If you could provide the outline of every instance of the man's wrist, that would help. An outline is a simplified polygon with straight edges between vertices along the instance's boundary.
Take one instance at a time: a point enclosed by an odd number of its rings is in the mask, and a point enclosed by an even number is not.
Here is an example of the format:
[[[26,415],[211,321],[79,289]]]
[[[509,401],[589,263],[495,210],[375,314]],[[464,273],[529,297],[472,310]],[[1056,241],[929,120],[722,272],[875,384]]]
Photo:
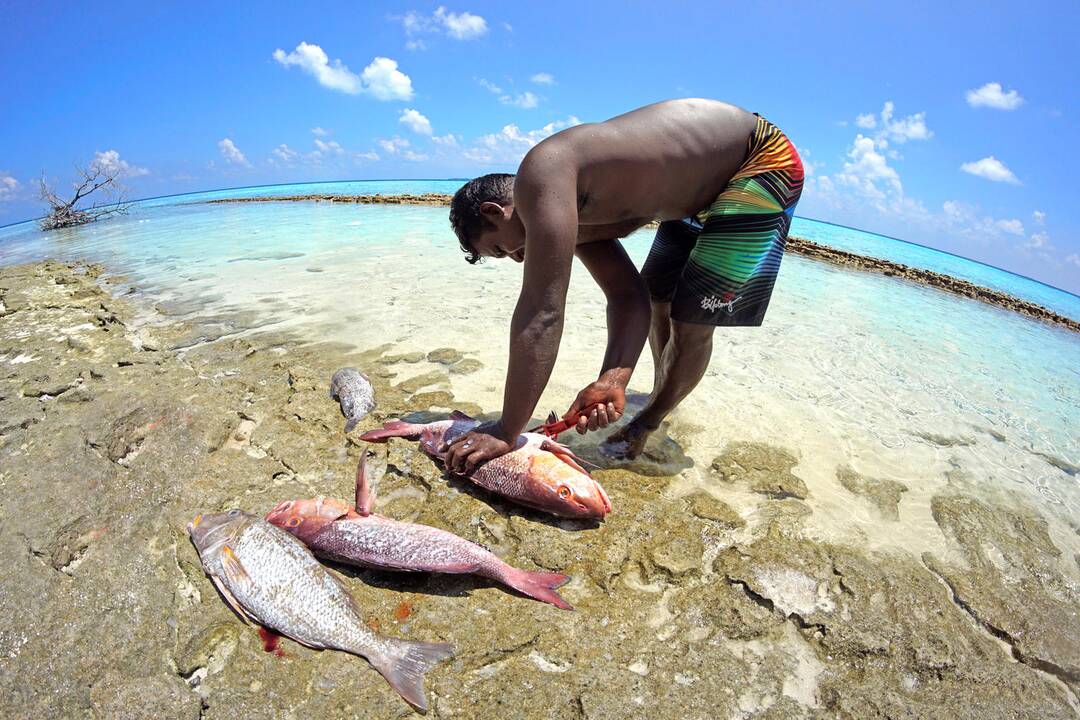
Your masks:
[[[495,422],[494,433],[491,433],[508,444],[513,445],[516,439],[524,428],[524,426],[516,432],[512,433],[508,432],[507,428],[502,419]]]
[[[596,382],[616,386],[622,389],[626,388],[629,382],[632,372],[632,368],[612,368],[602,372]]]

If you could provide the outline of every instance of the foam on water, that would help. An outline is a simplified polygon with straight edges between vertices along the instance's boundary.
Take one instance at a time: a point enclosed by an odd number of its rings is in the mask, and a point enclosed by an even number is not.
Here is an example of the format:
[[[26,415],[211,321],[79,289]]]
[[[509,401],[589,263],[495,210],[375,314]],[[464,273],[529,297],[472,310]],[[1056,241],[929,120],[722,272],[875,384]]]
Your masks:
[[[800,459],[793,471],[810,489],[807,531],[818,538],[913,552],[944,550],[944,540],[929,511],[932,496],[953,489],[1008,503],[1016,493],[1039,507],[1066,559],[1080,551],[1076,521],[1080,489],[1069,469],[1080,463],[1080,337],[996,308],[883,276],[849,271],[790,255],[785,259],[764,327],[717,330],[712,364],[703,382],[651,441],[650,458],[627,466],[649,474],[681,474],[679,493],[703,487],[747,514],[761,497],[715,485],[709,463],[731,441],[754,441],[787,448]],[[50,257],[94,259],[130,276],[144,299],[182,318],[248,312],[248,325],[288,329],[314,341],[335,340],[366,349],[388,343],[402,352],[451,346],[485,363],[480,373],[452,375],[448,386],[458,398],[495,413],[501,404],[509,322],[519,288],[521,266],[503,261],[468,267],[449,228],[445,208],[307,203],[204,205],[189,196],[152,201],[113,221],[44,235],[25,225],[0,230],[0,264]],[[570,287],[564,336],[556,369],[536,414],[564,408],[599,369],[605,342],[603,295],[577,265]],[[935,269],[957,265],[953,273],[1038,301],[1077,317],[1073,296],[984,266],[845,229],[836,243],[801,220],[794,231],[816,240]],[[843,488],[836,474],[842,464],[870,476],[904,483],[899,522],[884,521],[873,505]],[[452,192],[459,182],[403,182],[253,188],[242,194],[322,192]],[[650,389],[653,369],[646,349],[631,386],[635,406]],[[639,266],[647,252],[651,234],[643,230],[624,241]],[[600,461],[592,435],[570,440],[587,457]],[[435,364],[417,363],[396,379],[440,369]]]

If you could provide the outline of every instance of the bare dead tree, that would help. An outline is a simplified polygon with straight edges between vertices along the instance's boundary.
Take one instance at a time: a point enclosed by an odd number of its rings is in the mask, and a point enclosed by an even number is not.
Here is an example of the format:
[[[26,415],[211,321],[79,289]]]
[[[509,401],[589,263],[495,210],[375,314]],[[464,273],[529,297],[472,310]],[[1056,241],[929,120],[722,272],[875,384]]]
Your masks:
[[[84,167],[75,166],[80,179],[74,184],[75,192],[73,197],[66,201],[59,197],[53,188],[49,186],[43,173],[40,179],[39,198],[49,205],[49,213],[41,220],[40,227],[45,230],[76,226],[92,222],[111,215],[126,214],[132,204],[124,199],[124,189],[117,180],[123,168],[96,162]],[[78,204],[95,193],[99,193],[98,198],[105,197],[101,203],[96,201],[87,207],[79,208]]]

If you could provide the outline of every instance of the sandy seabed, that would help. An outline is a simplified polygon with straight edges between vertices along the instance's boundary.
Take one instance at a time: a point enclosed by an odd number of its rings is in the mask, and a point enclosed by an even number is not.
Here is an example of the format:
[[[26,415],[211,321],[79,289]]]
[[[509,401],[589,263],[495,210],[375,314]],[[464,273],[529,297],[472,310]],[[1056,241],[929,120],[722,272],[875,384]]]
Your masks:
[[[1068,718],[1080,716],[1080,593],[1075,580],[1080,559],[1058,549],[1041,515],[1019,495],[1000,505],[978,497],[960,472],[930,502],[946,550],[913,556],[818,540],[803,532],[813,513],[797,455],[790,448],[751,442],[729,442],[697,484],[625,469],[596,471],[615,508],[599,527],[555,520],[513,507],[448,477],[410,442],[394,441],[379,490],[379,511],[387,516],[435,525],[482,544],[519,568],[566,571],[574,580],[561,592],[577,609],[569,614],[468,577],[394,574],[337,567],[374,628],[393,636],[454,643],[457,655],[430,673],[427,685],[433,718]],[[261,514],[284,499],[322,495],[348,497],[360,447],[354,437],[390,417],[434,418],[454,408],[478,412],[449,392],[451,377],[481,370],[468,348],[431,348],[429,353],[395,354],[392,348],[354,349],[261,331],[244,314],[216,319],[212,328],[191,322],[142,323],[140,309],[102,278],[103,267],[47,262],[0,269],[0,611],[0,715],[15,718],[123,718],[408,717],[412,712],[363,659],[336,652],[317,652],[284,640],[281,654],[264,652],[258,633],[231,613],[204,574],[183,526],[197,513],[237,507]],[[349,437],[327,391],[331,372],[346,364],[367,370],[380,406]],[[894,522],[906,486],[839,467],[834,472],[853,503],[866,504],[884,525]],[[725,497],[752,498],[733,507]]]

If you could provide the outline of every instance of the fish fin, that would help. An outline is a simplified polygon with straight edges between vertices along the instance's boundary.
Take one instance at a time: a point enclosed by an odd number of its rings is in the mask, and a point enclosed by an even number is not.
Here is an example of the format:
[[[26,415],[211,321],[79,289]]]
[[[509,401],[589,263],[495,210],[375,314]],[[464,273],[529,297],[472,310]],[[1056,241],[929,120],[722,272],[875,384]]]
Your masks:
[[[251,578],[236,555],[233,549],[230,545],[224,545],[221,550],[220,556],[223,570],[228,581],[232,584],[247,584],[251,583]]]
[[[382,428],[369,431],[361,435],[360,439],[369,442],[379,442],[384,441],[390,438],[398,437],[410,439],[415,439],[420,435],[423,426],[398,420],[392,420],[384,423]]]
[[[552,453],[565,463],[576,470],[590,477],[589,472],[579,463],[583,461],[579,458],[567,447],[549,439],[542,442],[540,447],[541,449]]]
[[[355,427],[359,421],[358,417],[347,420],[345,427],[345,432],[350,434]]]
[[[572,606],[556,592],[556,589],[567,583],[571,578],[567,575],[553,572],[533,571],[528,571],[508,566],[499,579],[506,585],[520,593],[534,599],[551,604],[561,609],[568,610],[573,610]]]
[[[357,513],[362,516],[366,517],[371,514],[375,499],[374,491],[368,482],[366,468],[367,452],[367,448],[363,448],[357,470],[355,484],[355,508]]]
[[[254,618],[243,607],[236,599],[226,585],[217,576],[209,575],[210,579],[227,604],[241,619],[246,624],[255,622]]]
[[[458,410],[453,410],[450,415],[451,420],[464,421],[474,421],[474,419],[468,415]]]
[[[440,643],[417,642],[393,638],[383,638],[393,646],[391,651],[380,657],[368,657],[369,662],[373,665],[401,697],[419,712],[426,713],[428,706],[423,683],[425,673],[440,661],[450,657],[455,653],[452,645]]]
[[[560,418],[554,410],[549,413],[547,417],[546,424],[552,424],[558,422]]]

